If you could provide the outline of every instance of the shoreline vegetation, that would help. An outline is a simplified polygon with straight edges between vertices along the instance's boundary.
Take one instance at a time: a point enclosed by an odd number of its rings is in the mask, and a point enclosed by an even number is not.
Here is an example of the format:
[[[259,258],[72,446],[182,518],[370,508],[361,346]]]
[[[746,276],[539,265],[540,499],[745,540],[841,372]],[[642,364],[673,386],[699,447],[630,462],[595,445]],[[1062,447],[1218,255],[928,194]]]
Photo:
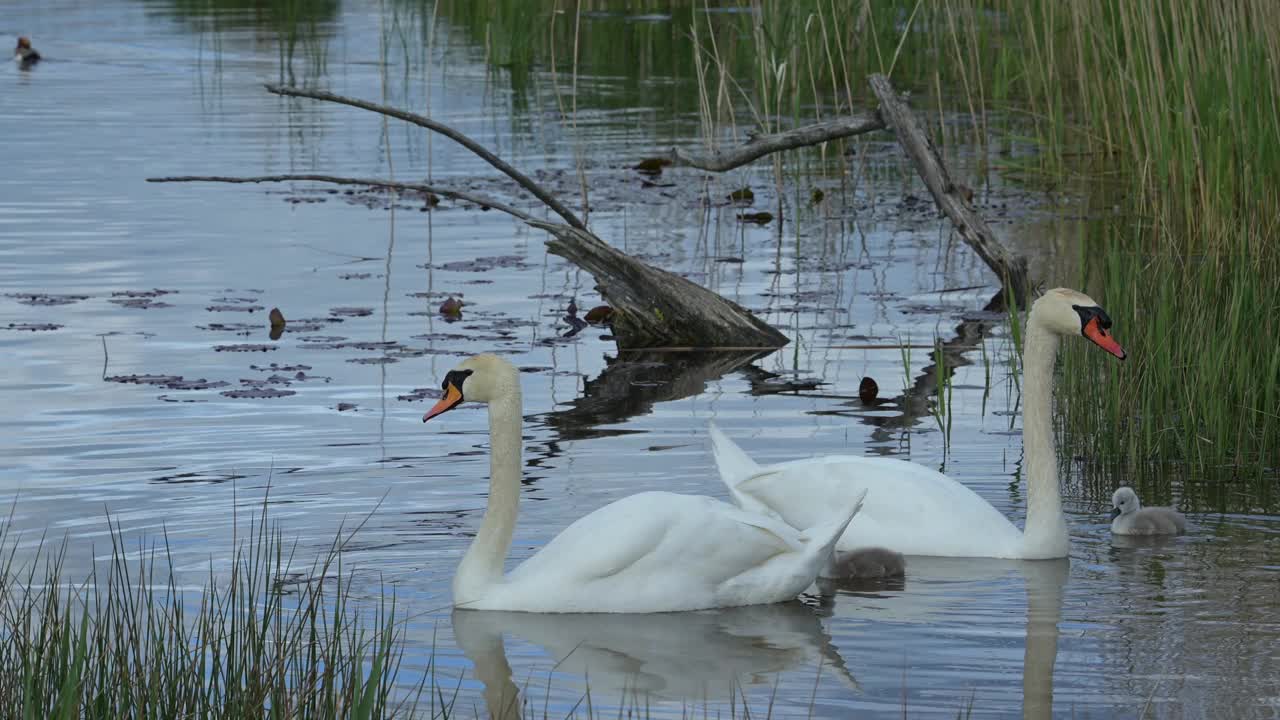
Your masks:
[[[580,15],[610,3],[441,0],[437,7],[400,0],[388,12],[409,9],[446,19],[486,47],[489,64],[515,87],[530,87],[529,73],[624,67],[640,58],[646,74],[675,77],[683,90],[652,98],[658,110],[697,114],[708,147],[753,127],[766,132],[873,107],[865,76],[880,72],[924,98],[919,107],[954,109],[970,119],[964,129],[931,128],[944,151],[966,142],[974,153],[971,184],[979,196],[992,170],[1036,188],[1081,187],[1083,207],[1077,277],[1045,274],[1045,285],[1074,284],[1104,301],[1132,354],[1122,368],[1090,361],[1083,350],[1066,350],[1058,404],[1063,447],[1086,467],[1124,467],[1132,484],[1161,501],[1173,479],[1212,477],[1182,489],[1212,497],[1238,479],[1256,497],[1269,497],[1280,450],[1280,354],[1273,351],[1280,329],[1280,244],[1276,243],[1280,145],[1280,11],[1264,0],[1126,2],[1122,0],[950,0],[940,3],[740,0],[737,12],[707,12],[706,4],[673,0],[632,3],[628,12],[668,13],[673,19],[612,36],[579,36]],[[0,575],[0,716],[20,718],[103,718],[135,715],[221,717],[452,717],[456,689],[437,685],[431,666],[411,690],[398,686],[404,617],[392,593],[370,608],[353,598],[342,561],[343,536],[320,558],[304,561],[267,520],[265,502],[225,573],[212,570],[198,592],[177,585],[163,542],[132,549],[113,525],[111,559],[86,579],[63,577],[64,547],[19,552],[17,539],[2,535]],[[307,39],[319,24],[310,18],[288,36],[288,49],[326,46]],[[774,157],[776,178],[791,178],[790,157]],[[819,173],[843,154],[827,150]]]
[[[1277,162],[1280,154],[1280,10],[1259,0],[1134,3],[1106,0],[1062,4],[1044,0],[954,0],[944,3],[806,0],[783,4],[744,0],[727,9],[678,0],[630,3],[623,12],[609,3],[441,1],[436,13],[486,46],[491,65],[519,94],[533,71],[607,73],[640,62],[641,72],[672,77],[653,107],[699,115],[705,144],[734,143],[749,131],[770,132],[876,106],[864,78],[878,72],[922,98],[912,104],[968,118],[963,128],[931,127],[944,154],[962,144],[971,158],[972,187],[980,197],[992,171],[1046,192],[1079,191],[1081,206],[1078,273],[1068,276],[1041,268],[1041,284],[1078,286],[1107,303],[1132,354],[1123,368],[1101,367],[1068,350],[1058,399],[1062,442],[1086,468],[1121,467],[1165,498],[1171,478],[1212,478],[1198,489],[1236,479],[1264,497],[1280,459],[1280,359],[1273,351],[1280,306],[1280,286],[1268,281],[1280,270]],[[787,164],[813,171],[808,152],[773,158],[780,179]],[[626,22],[626,17],[650,13],[669,15],[663,23]],[[593,21],[591,35],[580,32],[584,13]],[[696,63],[680,48],[692,43]]]

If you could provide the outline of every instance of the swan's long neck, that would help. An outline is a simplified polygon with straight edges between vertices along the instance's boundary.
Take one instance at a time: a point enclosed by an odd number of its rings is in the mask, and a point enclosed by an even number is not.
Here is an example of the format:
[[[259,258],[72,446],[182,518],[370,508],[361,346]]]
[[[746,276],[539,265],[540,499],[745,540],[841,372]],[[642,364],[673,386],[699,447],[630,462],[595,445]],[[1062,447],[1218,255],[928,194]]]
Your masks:
[[[490,484],[487,508],[478,532],[458,567],[453,584],[455,605],[480,599],[485,590],[502,579],[504,561],[509,549],[517,517],[521,469],[521,396],[517,386],[489,404],[490,448]]]
[[[1023,358],[1024,368],[1024,409],[1023,424],[1025,460],[1028,482],[1028,508],[1024,534],[1024,557],[1031,559],[1063,557],[1067,555],[1068,537],[1061,501],[1057,472],[1057,458],[1052,425],[1052,390],[1055,360],[1059,343],[1058,337],[1039,322],[1033,309],[1028,319]]]

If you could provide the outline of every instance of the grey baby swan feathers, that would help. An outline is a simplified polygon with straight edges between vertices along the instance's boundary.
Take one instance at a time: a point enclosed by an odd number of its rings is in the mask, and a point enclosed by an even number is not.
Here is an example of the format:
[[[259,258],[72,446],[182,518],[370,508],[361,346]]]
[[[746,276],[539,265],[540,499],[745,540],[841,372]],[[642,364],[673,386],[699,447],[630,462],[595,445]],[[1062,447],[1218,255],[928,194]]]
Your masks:
[[[1143,508],[1137,495],[1132,488],[1126,486],[1118,488],[1113,495],[1113,505],[1111,529],[1114,535],[1169,535],[1180,534],[1185,531],[1186,521],[1184,516],[1171,508],[1159,507]]]

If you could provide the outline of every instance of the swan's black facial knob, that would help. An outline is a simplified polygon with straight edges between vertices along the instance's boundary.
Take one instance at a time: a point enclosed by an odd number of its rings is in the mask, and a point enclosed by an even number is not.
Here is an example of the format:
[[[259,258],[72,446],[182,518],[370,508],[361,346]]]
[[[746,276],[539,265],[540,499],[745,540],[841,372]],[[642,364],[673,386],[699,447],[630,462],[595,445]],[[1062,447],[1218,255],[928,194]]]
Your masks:
[[[1124,360],[1128,355],[1108,331],[1112,326],[1112,320],[1101,307],[1073,305],[1072,307],[1080,317],[1081,323],[1081,334],[1092,342],[1119,359]]]
[[[447,391],[450,384],[457,388],[461,394],[461,392],[464,382],[474,371],[468,369],[464,370],[453,370],[448,372],[442,382],[441,389]]]
[[[462,390],[465,380],[474,372],[468,368],[464,370],[454,370],[447,373],[441,385],[444,395],[423,417],[423,422],[427,422],[428,420],[454,408],[464,401]]]

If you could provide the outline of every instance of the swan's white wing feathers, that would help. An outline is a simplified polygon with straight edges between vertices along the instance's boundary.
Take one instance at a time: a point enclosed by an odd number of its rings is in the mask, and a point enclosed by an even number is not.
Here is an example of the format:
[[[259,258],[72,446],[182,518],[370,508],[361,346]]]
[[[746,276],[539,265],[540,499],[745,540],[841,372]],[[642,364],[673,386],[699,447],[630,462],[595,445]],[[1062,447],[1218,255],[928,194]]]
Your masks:
[[[797,530],[779,520],[744,511],[713,498],[661,492],[647,492],[625,497],[578,519],[508,575],[505,581],[482,607],[502,605],[523,610],[591,611],[603,596],[609,596],[608,611],[643,612],[648,608],[674,610],[718,605],[717,592],[730,581],[750,572],[757,581],[762,567],[784,558],[802,558],[804,545]],[[509,598],[522,598],[518,605]]]
[[[1021,532],[990,504],[961,483],[921,465],[891,458],[852,456],[828,456],[762,467],[756,474],[738,483],[735,492],[771,510],[793,527],[809,527],[833,507],[846,506],[855,494],[865,490],[868,496],[856,522],[851,523],[837,545],[838,550],[849,551],[868,546],[882,546],[909,555],[1017,557],[1021,547]]]

